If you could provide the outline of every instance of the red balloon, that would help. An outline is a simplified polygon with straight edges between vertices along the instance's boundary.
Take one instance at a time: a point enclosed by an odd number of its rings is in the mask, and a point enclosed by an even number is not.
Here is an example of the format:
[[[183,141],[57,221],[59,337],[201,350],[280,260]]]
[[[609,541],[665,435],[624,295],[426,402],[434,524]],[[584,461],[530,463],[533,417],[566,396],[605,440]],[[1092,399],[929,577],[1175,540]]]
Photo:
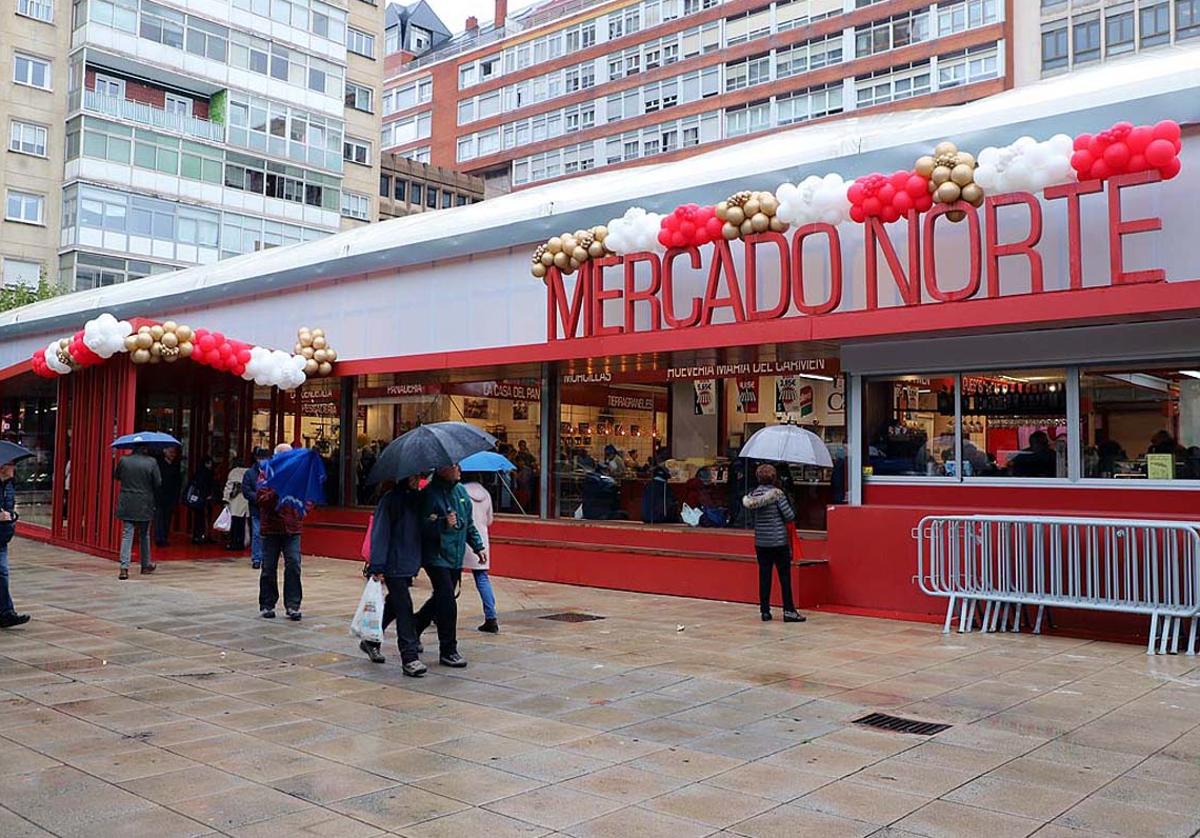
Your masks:
[[[1145,158],[1142,154],[1134,154],[1130,159],[1126,167],[1126,172],[1139,172],[1147,170],[1149,167]]]
[[[212,349],[205,353],[205,360],[208,365],[216,367],[220,363],[221,357],[218,349]]]
[[[231,371],[236,375],[240,376],[245,373],[246,368],[244,363],[239,363],[233,367]]]
[[[227,342],[223,342],[218,348],[219,353],[221,357],[226,358],[234,355],[235,353],[231,344]]]
[[[1176,156],[1174,144],[1169,139],[1154,139],[1147,147],[1145,151],[1145,157],[1147,162],[1152,166],[1160,169],[1166,166]]]
[[[211,335],[218,346],[226,341],[225,337],[219,332],[210,332]]]
[[[675,247],[683,247],[688,245],[689,243],[685,236],[681,233],[677,231],[671,232],[671,245]]]
[[[696,225],[692,222],[688,220],[683,220],[679,226],[679,232],[689,239],[694,239],[696,232]]]
[[[877,196],[872,196],[865,199],[862,204],[864,212],[868,216],[875,216],[879,215],[883,207],[881,200]]]
[[[1098,137],[1093,136],[1086,149],[1092,154],[1093,158],[1100,158],[1102,155],[1107,143],[1102,140]]]
[[[1136,155],[1144,151],[1147,146],[1154,138],[1152,129],[1148,126],[1138,126],[1133,129],[1128,136],[1125,141],[1132,154]]]
[[[1092,154],[1086,150],[1079,150],[1074,153],[1071,158],[1071,167],[1081,174],[1085,174],[1089,172],[1094,161]]]
[[[1105,149],[1103,158],[1109,169],[1112,174],[1124,172],[1131,156],[1130,151],[1124,142],[1115,142]]]
[[[913,208],[915,204],[912,196],[906,191],[901,191],[896,193],[892,201],[892,205],[898,212],[902,214]]]
[[[659,243],[664,247],[672,247],[672,237],[670,231],[661,227],[657,237]]]
[[[863,223],[865,220],[865,214],[861,205],[857,203],[855,203],[850,206],[849,214],[852,220],[858,223]]]
[[[885,207],[891,204],[896,194],[896,188],[890,181],[881,187],[877,194],[878,198]]]
[[[197,344],[198,348],[204,352],[207,352],[211,350],[217,345],[214,337],[210,334],[206,333],[198,338]]]
[[[1103,159],[1098,159],[1093,162],[1089,174],[1090,179],[1101,180],[1107,178],[1111,173],[1107,165]]]
[[[918,212],[927,212],[932,206],[932,195],[927,192],[925,194],[915,199],[916,203],[916,208]]]
[[[1169,180],[1178,175],[1181,169],[1181,162],[1178,157],[1173,157],[1170,161],[1159,169],[1160,176],[1165,180]]]
[[[913,174],[906,180],[905,189],[910,196],[914,199],[918,199],[921,195],[928,194],[928,189],[927,180],[919,175]]]
[[[908,179],[911,173],[906,171],[896,171],[889,179],[890,185],[896,190],[901,190],[905,188]]]
[[[1077,136],[1074,141],[1073,145],[1073,149],[1077,151],[1082,150],[1086,150],[1089,146],[1092,139],[1092,135],[1085,133]]]
[[[884,206],[881,212],[881,217],[885,223],[892,223],[899,219],[900,213],[895,206],[890,204],[885,206]]]
[[[1179,124],[1172,120],[1163,120],[1156,124],[1152,129],[1153,138],[1168,140],[1174,144],[1181,140],[1181,129]]]
[[[862,184],[856,180],[847,188],[847,196],[852,204],[860,204],[865,196]]]
[[[722,236],[723,223],[719,218],[715,216],[709,218],[705,225],[709,238],[714,241]]]
[[[247,363],[251,360],[251,352],[247,349],[242,348],[237,353],[237,361],[243,365]]]

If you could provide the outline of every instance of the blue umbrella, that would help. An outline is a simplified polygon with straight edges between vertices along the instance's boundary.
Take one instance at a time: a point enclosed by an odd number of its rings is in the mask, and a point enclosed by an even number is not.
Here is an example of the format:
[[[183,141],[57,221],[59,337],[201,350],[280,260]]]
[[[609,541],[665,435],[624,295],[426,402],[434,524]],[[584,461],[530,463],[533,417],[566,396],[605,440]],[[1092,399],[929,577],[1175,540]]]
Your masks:
[[[155,431],[144,431],[122,436],[116,439],[110,446],[115,449],[121,449],[134,448],[141,445],[154,446],[181,446],[180,442],[174,437],[169,434]]]
[[[265,486],[275,491],[278,498],[277,511],[290,506],[303,517],[307,511],[308,504],[321,504],[325,503],[324,484],[326,477],[324,464],[315,449],[299,448],[275,455],[267,462]]]
[[[15,443],[8,441],[0,441],[0,466],[6,465],[28,457],[35,456],[33,452]]]
[[[462,471],[467,472],[493,472],[516,471],[518,467],[502,455],[493,451],[484,451],[468,456],[459,463]]]

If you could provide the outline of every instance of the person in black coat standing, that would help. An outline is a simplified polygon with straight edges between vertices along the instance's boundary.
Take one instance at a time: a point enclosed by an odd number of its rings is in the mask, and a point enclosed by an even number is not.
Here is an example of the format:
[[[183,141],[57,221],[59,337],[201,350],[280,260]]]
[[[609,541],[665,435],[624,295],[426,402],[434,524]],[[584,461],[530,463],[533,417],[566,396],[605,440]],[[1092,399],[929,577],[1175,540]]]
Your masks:
[[[183,481],[180,448],[176,446],[171,446],[165,449],[159,463],[159,468],[162,482],[156,497],[155,520],[155,544],[160,547],[167,546],[174,514],[179,501]]]
[[[210,509],[210,503],[214,495],[213,457],[205,457],[193,475],[187,491],[186,501],[191,513],[192,540],[194,544],[207,544]]]
[[[413,475],[385,494],[376,506],[370,536],[370,557],[367,573],[387,587],[382,622],[384,631],[391,622],[396,622],[397,640],[404,675],[421,678],[428,669],[419,659],[419,638],[415,628],[410,588],[421,567],[422,559],[422,531],[419,511],[420,507],[419,477]],[[386,660],[381,651],[381,644],[363,640],[359,647],[373,662],[382,663]]]
[[[19,516],[16,511],[15,485],[14,480],[15,466],[11,463],[0,466],[0,628],[9,628],[22,625],[30,620],[29,615],[17,613],[10,593],[9,580],[8,545],[15,533],[15,526]]]
[[[134,535],[140,536],[140,558],[142,575],[155,572],[156,566],[152,561],[150,547],[151,542],[150,529],[155,509],[155,499],[161,487],[161,477],[158,461],[149,454],[148,446],[137,446],[131,455],[124,456],[117,464],[113,477],[120,483],[116,512],[116,517],[123,522],[119,556],[120,562],[119,579],[124,580],[128,579]]]
[[[795,521],[795,514],[787,495],[780,486],[777,471],[773,465],[763,464],[756,469],[757,487],[743,498],[743,505],[752,521],[759,572],[760,608],[762,621],[771,621],[770,599],[772,584],[772,569],[778,574],[784,609],[783,616],[784,622],[804,622],[806,618],[797,612],[793,603],[790,570],[792,556],[788,523]]]

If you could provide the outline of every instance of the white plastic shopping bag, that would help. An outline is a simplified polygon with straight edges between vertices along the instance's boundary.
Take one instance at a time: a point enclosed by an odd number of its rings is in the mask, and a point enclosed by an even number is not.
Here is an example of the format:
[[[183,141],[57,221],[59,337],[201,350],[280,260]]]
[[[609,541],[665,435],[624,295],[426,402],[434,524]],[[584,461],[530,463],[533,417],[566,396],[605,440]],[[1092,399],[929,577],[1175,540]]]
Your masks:
[[[693,527],[698,527],[702,516],[702,512],[699,508],[694,508],[685,502],[682,506],[681,515],[683,522]]]
[[[231,528],[232,520],[231,512],[229,507],[225,506],[212,525],[213,530],[220,532],[229,532]]]
[[[366,584],[350,626],[350,634],[363,640],[381,644],[383,637],[382,623],[384,604],[383,584],[373,579],[369,579]]]

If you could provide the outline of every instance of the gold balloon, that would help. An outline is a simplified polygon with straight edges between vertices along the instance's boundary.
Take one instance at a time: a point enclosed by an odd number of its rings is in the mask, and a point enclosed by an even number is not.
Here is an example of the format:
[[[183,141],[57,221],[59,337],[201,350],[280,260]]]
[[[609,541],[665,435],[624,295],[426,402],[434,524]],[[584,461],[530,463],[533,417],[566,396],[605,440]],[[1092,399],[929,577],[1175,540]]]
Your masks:
[[[788,224],[778,217],[779,216],[772,215],[770,219],[769,229],[774,232],[778,232],[780,233],[785,232],[788,228]]]
[[[921,176],[927,178],[931,176],[935,167],[935,162],[932,156],[925,155],[921,157],[917,160],[914,168],[916,173]]]
[[[598,241],[602,242],[607,238],[608,230],[605,225],[598,225],[592,229],[593,236]]]
[[[142,325],[137,329],[138,334],[144,334],[149,333],[150,329],[149,325]]]
[[[973,155],[963,151],[959,151],[957,155],[958,162],[972,167],[973,169],[976,164],[976,160]]]
[[[960,187],[965,186],[973,181],[973,177],[974,171],[972,167],[960,162],[959,164],[955,165],[951,171],[951,175],[950,179]]]
[[[541,255],[541,264],[545,267],[549,267],[555,263],[555,254],[547,250]]]
[[[307,359],[312,359],[315,354],[315,349],[310,346],[304,346],[300,354]]]
[[[126,352],[131,352],[138,348],[138,339],[137,335],[131,334],[124,339],[124,344]]]
[[[163,347],[161,343],[156,341],[151,346],[149,350],[152,357],[156,357],[161,356],[162,351]]]
[[[533,265],[531,269],[532,275],[536,278],[544,278],[547,274],[547,266],[540,262]]]
[[[318,363],[324,363],[327,359],[327,355],[326,350],[322,348],[323,349],[317,349],[314,353],[314,360],[318,361]]]
[[[757,233],[765,232],[770,227],[770,219],[764,212],[758,212],[753,215],[750,220],[753,230]]]
[[[161,356],[157,355],[151,354],[149,361],[150,364],[157,364],[162,361]]]
[[[163,323],[161,327],[166,332],[174,332],[178,328],[178,324],[172,320],[168,320]]]
[[[961,192],[962,199],[976,207],[981,203],[984,197],[984,193],[982,189],[978,184],[971,182],[962,187]]]
[[[155,341],[150,333],[148,332],[139,332],[136,339],[138,348],[148,350]]]
[[[578,243],[575,237],[570,235],[565,235],[561,237],[562,249],[565,253],[570,254],[573,252]]]
[[[337,354],[335,350],[330,347],[326,347],[326,356],[328,361],[332,363],[337,360]]]
[[[579,261],[572,257],[569,260],[569,268],[572,273],[576,271],[580,265]]]
[[[302,343],[297,342],[294,346],[293,354],[301,354],[303,347]]]
[[[560,270],[568,268],[570,263],[570,257],[563,251],[560,250],[554,253],[553,260],[554,265],[558,267]]]
[[[180,356],[184,358],[190,357],[194,349],[193,343],[189,341],[181,342],[178,347]]]
[[[325,331],[321,328],[315,328],[310,331],[314,339],[320,337],[325,337]]]
[[[144,364],[149,362],[151,357],[149,350],[145,348],[139,348],[131,354],[131,361],[136,364]]]
[[[605,247],[601,241],[597,240],[590,245],[587,252],[591,258],[599,258],[603,256],[605,252]]]
[[[332,366],[329,362],[325,362],[318,365],[318,374],[321,376],[329,376],[332,372]]]
[[[160,341],[165,332],[162,326],[158,324],[151,326],[149,332],[152,338],[156,341]]]
[[[727,240],[733,240],[739,237],[741,233],[739,227],[729,222],[725,222],[722,227],[722,236]]]
[[[957,154],[958,150],[956,145],[953,142],[945,141],[934,147],[934,157]]]
[[[71,342],[66,338],[60,338],[58,345],[61,350],[66,350]]]
[[[759,201],[761,211],[769,216],[773,216],[776,212],[778,208],[778,201],[774,196],[769,193],[763,193]]]
[[[759,200],[756,198],[752,198],[743,205],[742,209],[746,216],[747,217],[752,217],[761,211],[761,206]]]
[[[727,212],[729,208],[729,205],[727,201],[720,201],[715,207],[715,213],[722,221],[727,220]]]
[[[313,340],[311,333],[305,332],[300,335],[300,342],[303,347],[308,347],[312,346]]]
[[[951,181],[946,181],[938,186],[935,196],[935,200],[940,203],[951,204],[955,202],[959,199],[961,192],[961,188],[955,183]]]
[[[946,213],[946,217],[951,221],[957,223],[965,219],[966,213],[961,210],[953,210]]]
[[[725,220],[736,226],[740,226],[746,219],[745,211],[742,207],[734,206],[730,206],[727,211]]]
[[[315,376],[319,369],[319,364],[314,360],[310,359],[306,361],[304,372],[309,376]]]
[[[752,235],[755,232],[753,222],[747,218],[740,224],[740,231],[742,236]]]
[[[193,330],[187,325],[179,324],[174,331],[176,335],[181,343],[190,341],[193,335]]]
[[[589,235],[589,231],[580,229],[575,231],[573,235],[576,240],[582,239]]]
[[[323,336],[314,336],[311,346],[314,350],[326,348],[327,343],[327,339]]]
[[[164,347],[177,347],[179,343],[179,339],[176,333],[172,331],[166,331],[161,339],[161,342]]]
[[[949,167],[943,166],[936,166],[931,175],[931,179],[934,184],[938,186],[950,180],[952,171]]]
[[[547,241],[546,246],[547,250],[552,254],[558,254],[562,249],[562,239],[556,236],[557,237],[552,237]]]
[[[581,263],[588,260],[589,256],[589,251],[585,248],[577,245],[573,250],[571,254],[574,261]]]

